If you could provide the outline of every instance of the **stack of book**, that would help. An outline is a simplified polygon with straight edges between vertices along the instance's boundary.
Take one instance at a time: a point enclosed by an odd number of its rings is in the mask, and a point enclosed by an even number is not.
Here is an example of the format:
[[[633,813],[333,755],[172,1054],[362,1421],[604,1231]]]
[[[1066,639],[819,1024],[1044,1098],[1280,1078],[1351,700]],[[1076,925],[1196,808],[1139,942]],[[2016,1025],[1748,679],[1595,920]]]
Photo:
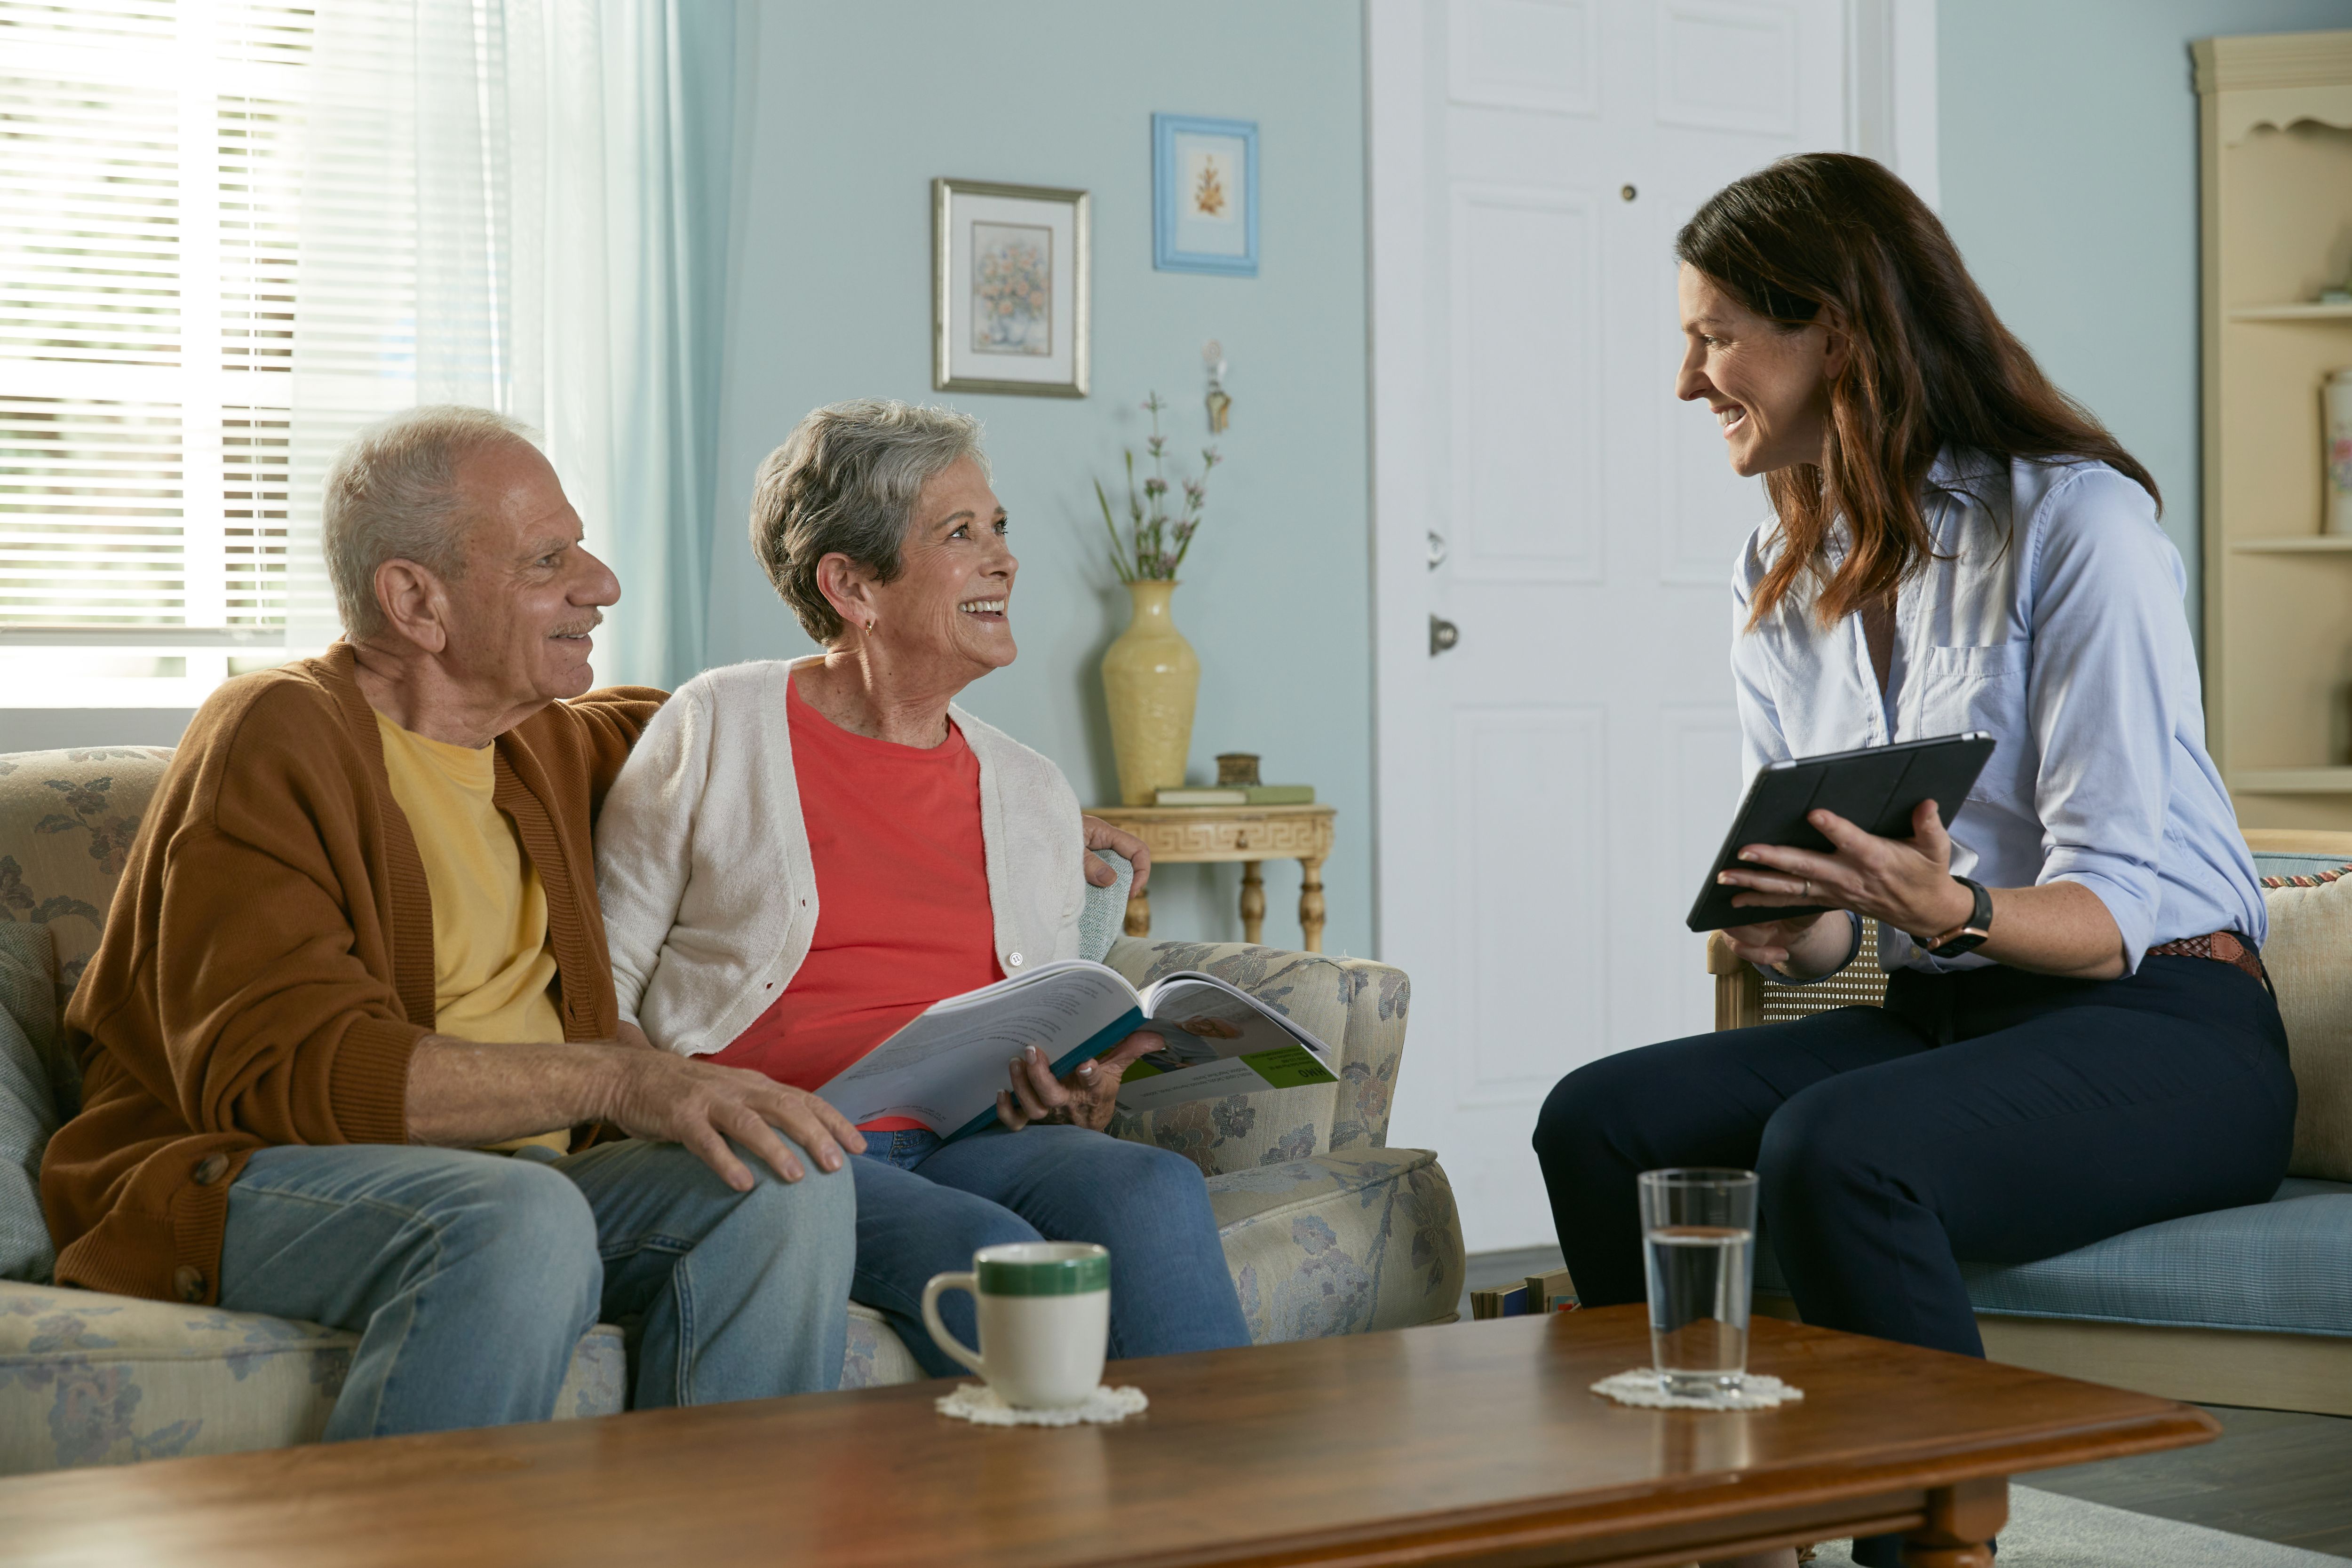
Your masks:
[[[1561,1268],[1528,1277],[1517,1284],[1474,1290],[1470,1292],[1473,1320],[1576,1311],[1581,1305],[1568,1270]]]
[[[1153,801],[1157,806],[1258,806],[1314,804],[1316,792],[1311,785],[1227,785],[1159,789]]]

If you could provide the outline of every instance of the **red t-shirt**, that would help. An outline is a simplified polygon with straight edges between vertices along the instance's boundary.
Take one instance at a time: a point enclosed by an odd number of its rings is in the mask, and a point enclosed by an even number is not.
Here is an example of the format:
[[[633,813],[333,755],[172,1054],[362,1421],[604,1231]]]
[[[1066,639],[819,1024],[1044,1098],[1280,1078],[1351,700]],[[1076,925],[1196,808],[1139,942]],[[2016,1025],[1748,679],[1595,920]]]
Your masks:
[[[819,915],[811,949],[782,995],[713,1061],[761,1071],[787,1085],[814,1091],[933,1003],[1001,979],[985,869],[978,760],[952,720],[945,743],[927,750],[855,735],[817,714],[789,679],[787,710],[795,773],[818,891]],[[869,1124],[877,1131],[917,1127],[911,1120],[893,1117]]]

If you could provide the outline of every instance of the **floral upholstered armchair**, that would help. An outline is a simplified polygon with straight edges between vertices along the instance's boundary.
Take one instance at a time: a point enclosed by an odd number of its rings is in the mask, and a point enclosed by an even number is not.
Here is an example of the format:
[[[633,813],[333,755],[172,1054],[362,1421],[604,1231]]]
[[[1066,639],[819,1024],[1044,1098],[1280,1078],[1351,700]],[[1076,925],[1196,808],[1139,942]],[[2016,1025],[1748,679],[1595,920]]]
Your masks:
[[[0,755],[0,1474],[282,1446],[316,1439],[340,1389],[356,1336],[309,1323],[60,1288],[47,1282],[48,1251],[35,1190],[39,1143],[78,1101],[78,1068],[59,1051],[57,1017],[90,956],[142,811],[172,754],[166,748],[113,747]],[[1390,1103],[1404,1040],[1410,987],[1402,972],[1378,964],[1244,946],[1118,939],[1106,959],[1137,984],[1178,969],[1205,969],[1272,1004],[1335,1049],[1339,1082],[1186,1104],[1114,1124],[1114,1134],[1182,1152],[1204,1171],[1234,1280],[1254,1338],[1260,1343],[1407,1326],[1451,1318],[1464,1281],[1463,1242],[1451,1189],[1432,1153],[1385,1147]],[[559,1419],[622,1410],[626,1381],[621,1331],[602,1324],[583,1337],[557,1406]],[[852,1387],[919,1379],[919,1368],[880,1316],[853,1303],[843,1384]],[[1123,910],[1124,888],[1107,890],[1106,919]]]

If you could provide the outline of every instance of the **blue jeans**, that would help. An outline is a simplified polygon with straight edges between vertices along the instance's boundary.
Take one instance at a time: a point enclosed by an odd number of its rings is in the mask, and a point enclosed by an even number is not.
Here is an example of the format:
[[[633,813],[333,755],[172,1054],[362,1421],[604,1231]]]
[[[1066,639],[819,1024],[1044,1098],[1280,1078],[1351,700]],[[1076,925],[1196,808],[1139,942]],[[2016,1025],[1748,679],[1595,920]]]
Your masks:
[[[964,1370],[937,1349],[919,1316],[923,1287],[936,1273],[966,1270],[979,1247],[1045,1239],[1098,1242],[1112,1255],[1109,1354],[1115,1359],[1243,1345],[1249,1340],[1200,1172],[1182,1155],[1069,1125],[1034,1125],[1013,1134],[998,1127],[944,1145],[926,1132],[867,1134],[868,1153],[850,1161],[856,1189],[856,1269],[850,1296],[883,1312],[920,1364],[935,1377]],[[940,1302],[944,1323],[967,1344],[977,1343],[974,1310],[969,1295],[954,1291]]]
[[[852,1180],[817,1171],[787,1185],[748,1156],[757,1185],[738,1195],[682,1146],[628,1140],[556,1157],[533,1150],[514,1156],[398,1145],[278,1146],[257,1152],[231,1188],[220,1270],[222,1307],[321,1322],[362,1335],[324,1437],[332,1440],[541,1420],[551,1416],[577,1339],[599,1320],[631,1325],[634,1407],[712,1403],[834,1388],[843,1364],[855,1225]]]

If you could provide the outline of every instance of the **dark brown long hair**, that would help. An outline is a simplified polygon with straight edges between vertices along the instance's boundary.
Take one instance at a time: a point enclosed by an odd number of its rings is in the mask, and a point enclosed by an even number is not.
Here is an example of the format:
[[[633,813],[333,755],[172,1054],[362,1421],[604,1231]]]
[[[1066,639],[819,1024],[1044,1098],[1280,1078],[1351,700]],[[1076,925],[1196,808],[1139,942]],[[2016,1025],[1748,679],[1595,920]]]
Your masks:
[[[1897,176],[1869,158],[1833,152],[1788,157],[1724,187],[1677,234],[1674,252],[1751,310],[1791,332],[1829,315],[1852,343],[1848,363],[1830,382],[1831,420],[1822,461],[1772,472],[1766,479],[1783,544],[1753,596],[1750,627],[1772,612],[1804,573],[1817,580],[1816,616],[1827,627],[1923,570],[1934,549],[1921,504],[1926,478],[1943,445],[2000,458],[2100,460],[2137,482],[2161,507],[2157,484],[2093,414],[2053,385],[2028,350],[2000,321],[1939,220]],[[1832,521],[1844,517],[1853,548],[1834,575],[1826,575],[1823,545]]]

